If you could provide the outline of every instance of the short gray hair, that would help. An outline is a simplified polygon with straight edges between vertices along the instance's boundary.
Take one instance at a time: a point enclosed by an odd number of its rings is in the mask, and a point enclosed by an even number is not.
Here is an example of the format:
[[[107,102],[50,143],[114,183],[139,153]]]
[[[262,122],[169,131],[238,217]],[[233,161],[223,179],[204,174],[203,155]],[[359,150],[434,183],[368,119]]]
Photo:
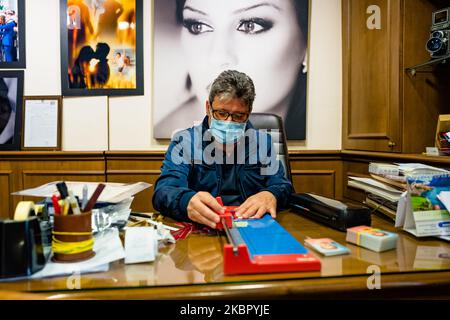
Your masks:
[[[209,99],[211,106],[215,97],[218,96],[218,97],[227,96],[231,98],[237,98],[243,101],[248,108],[251,113],[253,104],[255,97],[255,88],[253,82],[251,78],[245,74],[234,70],[228,70],[221,73],[213,82],[210,90]]]

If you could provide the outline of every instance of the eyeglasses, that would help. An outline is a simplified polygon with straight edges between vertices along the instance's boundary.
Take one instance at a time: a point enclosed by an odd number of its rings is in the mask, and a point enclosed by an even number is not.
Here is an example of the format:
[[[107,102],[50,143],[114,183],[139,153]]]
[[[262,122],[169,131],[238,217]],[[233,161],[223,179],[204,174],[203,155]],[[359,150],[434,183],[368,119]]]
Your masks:
[[[249,113],[230,113],[226,111],[222,110],[215,110],[211,108],[212,113],[213,117],[217,120],[226,120],[231,116],[232,121],[239,123],[242,123],[246,121],[249,117]]]

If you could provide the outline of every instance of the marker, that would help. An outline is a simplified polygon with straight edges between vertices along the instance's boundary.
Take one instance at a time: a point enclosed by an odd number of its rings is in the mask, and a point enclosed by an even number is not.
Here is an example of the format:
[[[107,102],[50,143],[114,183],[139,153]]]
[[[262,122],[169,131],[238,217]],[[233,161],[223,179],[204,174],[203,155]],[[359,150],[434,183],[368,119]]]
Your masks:
[[[69,197],[67,198],[70,204],[71,210],[72,208],[72,212],[74,215],[78,215],[81,214],[80,209],[78,203],[78,202],[74,196],[72,191],[70,189],[69,191]]]
[[[105,187],[105,185],[101,183],[97,185],[97,187],[94,192],[87,204],[83,209],[83,212],[87,212],[93,209],[94,206],[101,193]]]
[[[56,186],[60,194],[61,198],[61,199],[65,199],[68,195],[68,191],[67,186],[64,181],[56,184]]]
[[[86,206],[88,201],[88,188],[86,184],[84,184],[82,191],[82,206],[81,208],[83,211]]]
[[[51,199],[53,204],[54,210],[55,215],[57,215],[61,214],[61,208],[58,202],[58,197],[55,195],[53,195]]]
[[[66,199],[61,201],[65,202],[64,203],[64,211],[63,215],[66,216],[68,215],[69,211],[69,206],[70,208],[69,201]]]

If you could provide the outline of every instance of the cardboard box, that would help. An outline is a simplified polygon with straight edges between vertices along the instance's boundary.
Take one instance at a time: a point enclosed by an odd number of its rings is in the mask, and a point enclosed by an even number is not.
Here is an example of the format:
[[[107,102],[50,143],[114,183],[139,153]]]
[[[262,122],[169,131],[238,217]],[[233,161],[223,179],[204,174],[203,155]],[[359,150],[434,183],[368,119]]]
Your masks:
[[[439,133],[442,132],[450,132],[450,114],[443,114],[439,116],[436,130],[435,141],[435,147],[438,147],[440,150],[441,145],[439,142],[440,138],[439,137]]]

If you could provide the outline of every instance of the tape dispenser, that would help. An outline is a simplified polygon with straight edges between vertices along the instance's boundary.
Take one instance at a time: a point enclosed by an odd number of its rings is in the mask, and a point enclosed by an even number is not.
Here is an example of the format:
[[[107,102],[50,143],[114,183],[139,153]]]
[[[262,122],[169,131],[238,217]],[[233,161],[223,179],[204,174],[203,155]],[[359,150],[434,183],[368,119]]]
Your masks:
[[[0,220],[0,278],[8,278],[24,276],[28,276],[40,270],[45,266],[46,258],[44,254],[42,234],[40,223],[38,218],[35,214],[35,206],[33,202],[27,201],[22,201],[17,205],[14,215],[14,220]]]

